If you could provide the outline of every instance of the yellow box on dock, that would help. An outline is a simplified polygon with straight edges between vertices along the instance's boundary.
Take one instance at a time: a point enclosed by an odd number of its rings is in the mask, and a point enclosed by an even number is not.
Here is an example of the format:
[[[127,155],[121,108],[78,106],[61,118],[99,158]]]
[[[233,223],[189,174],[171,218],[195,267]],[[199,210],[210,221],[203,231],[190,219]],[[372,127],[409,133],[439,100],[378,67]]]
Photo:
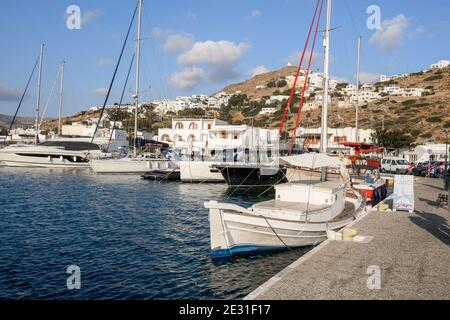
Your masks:
[[[343,240],[346,241],[352,241],[353,239],[357,234],[357,230],[349,228],[345,228],[342,233],[343,235]]]

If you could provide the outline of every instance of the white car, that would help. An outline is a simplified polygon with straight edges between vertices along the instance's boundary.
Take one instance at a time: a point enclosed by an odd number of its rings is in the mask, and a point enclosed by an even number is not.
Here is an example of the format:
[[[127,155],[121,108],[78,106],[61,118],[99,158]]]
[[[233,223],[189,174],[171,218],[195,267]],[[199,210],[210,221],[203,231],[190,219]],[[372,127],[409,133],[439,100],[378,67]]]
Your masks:
[[[383,159],[382,158],[380,171],[382,172],[395,173],[397,174],[402,173],[407,173],[409,168],[409,163],[404,159],[396,157],[388,157]]]

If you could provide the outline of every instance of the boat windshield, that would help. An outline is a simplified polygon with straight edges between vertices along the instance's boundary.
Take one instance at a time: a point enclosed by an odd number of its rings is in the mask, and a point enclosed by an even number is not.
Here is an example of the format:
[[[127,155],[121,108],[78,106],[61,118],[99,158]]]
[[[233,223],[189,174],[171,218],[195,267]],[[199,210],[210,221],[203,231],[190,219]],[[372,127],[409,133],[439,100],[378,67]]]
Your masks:
[[[99,145],[93,143],[78,141],[46,141],[38,145],[41,145],[39,146],[54,147],[62,147],[66,150],[71,151],[100,150],[100,149]]]

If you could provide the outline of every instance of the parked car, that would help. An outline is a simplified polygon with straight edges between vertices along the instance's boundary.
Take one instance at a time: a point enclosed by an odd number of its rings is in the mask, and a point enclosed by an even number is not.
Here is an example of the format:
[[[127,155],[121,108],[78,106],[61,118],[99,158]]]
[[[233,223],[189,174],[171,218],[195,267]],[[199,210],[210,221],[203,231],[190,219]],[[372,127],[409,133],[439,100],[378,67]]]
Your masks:
[[[444,169],[445,165],[444,161],[440,161],[428,160],[428,161],[417,163],[413,169],[413,174],[418,176],[427,177],[425,176],[432,177],[439,177],[444,173]]]
[[[408,173],[409,167],[409,163],[404,159],[397,157],[387,157],[382,159],[380,169],[381,172],[395,173],[397,174],[404,173]]]

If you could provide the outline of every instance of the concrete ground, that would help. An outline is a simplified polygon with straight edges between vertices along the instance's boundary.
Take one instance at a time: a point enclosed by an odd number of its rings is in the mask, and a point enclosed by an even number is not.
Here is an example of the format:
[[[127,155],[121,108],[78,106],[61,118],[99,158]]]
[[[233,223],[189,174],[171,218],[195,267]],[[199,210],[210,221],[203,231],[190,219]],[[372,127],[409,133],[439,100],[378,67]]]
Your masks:
[[[439,206],[437,201],[439,193],[444,193],[442,179],[418,178],[415,183],[415,212],[372,212],[352,226],[363,236],[374,236],[369,243],[334,241],[328,240],[312,250],[250,294],[246,299],[372,299],[450,299],[450,230],[448,220],[450,216],[448,209]],[[380,271],[380,289],[374,289],[374,271],[378,266]],[[368,289],[368,280],[371,285]]]

